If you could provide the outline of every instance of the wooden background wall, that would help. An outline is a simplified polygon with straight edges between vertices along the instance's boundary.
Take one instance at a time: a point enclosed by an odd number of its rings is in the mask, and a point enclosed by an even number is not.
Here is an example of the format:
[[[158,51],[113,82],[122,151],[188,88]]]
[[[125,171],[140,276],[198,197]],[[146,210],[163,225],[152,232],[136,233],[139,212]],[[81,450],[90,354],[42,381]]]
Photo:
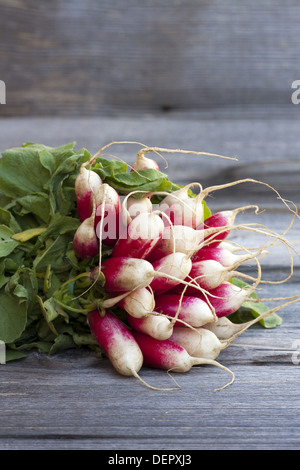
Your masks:
[[[0,107],[0,116],[57,115],[86,116],[142,113],[215,111],[216,115],[238,111],[258,112],[279,115],[296,111],[291,102],[291,83],[300,78],[299,44],[300,0],[65,0],[0,0],[0,79],[6,83],[7,103]]]

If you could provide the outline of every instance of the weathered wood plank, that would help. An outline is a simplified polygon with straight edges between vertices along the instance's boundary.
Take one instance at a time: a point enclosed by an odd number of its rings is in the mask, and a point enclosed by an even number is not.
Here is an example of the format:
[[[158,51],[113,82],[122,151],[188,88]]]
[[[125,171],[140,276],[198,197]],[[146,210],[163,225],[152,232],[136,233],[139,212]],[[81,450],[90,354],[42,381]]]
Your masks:
[[[1,140],[1,151],[7,148],[18,146],[27,141],[42,142],[48,145],[59,145],[66,142],[77,141],[77,148],[86,147],[92,154],[111,141],[139,141],[146,145],[193,150],[215,153],[230,157],[235,157],[239,161],[234,161],[205,156],[192,156],[176,154],[166,155],[169,167],[165,170],[165,163],[156,156],[152,155],[171,178],[181,184],[198,181],[205,187],[246,178],[252,178],[266,182],[276,188],[283,196],[299,205],[300,199],[299,187],[300,157],[300,145],[298,137],[299,123],[297,119],[232,119],[192,118],[188,114],[180,118],[143,116],[135,118],[110,117],[71,119],[57,118],[49,119],[45,118],[7,119],[0,120]],[[262,203],[264,207],[281,210],[283,206],[281,202],[277,201],[275,193],[260,185],[245,184],[222,192],[222,198],[215,194],[209,198],[209,205],[226,207],[227,197],[237,192],[239,204]],[[112,145],[110,152],[132,164],[140,145]]]
[[[34,355],[24,361],[10,365],[1,376],[2,388],[13,394],[1,398],[1,425],[0,448],[34,448],[133,449],[177,449],[180,443],[180,449],[295,449],[300,447],[299,420],[299,367],[291,365],[260,365],[238,364],[231,367],[237,377],[233,386],[221,392],[213,392],[214,388],[224,384],[226,376],[210,368],[195,369],[184,376],[176,376],[183,390],[172,392],[152,392],[132,379],[117,376],[105,360],[99,362],[91,355],[67,354],[62,358],[47,359]],[[161,386],[170,386],[170,380],[162,373],[145,370],[142,377],[149,382]]]
[[[144,111],[157,112],[179,110],[217,109],[229,115],[246,107],[260,107],[260,111],[269,115],[296,112],[291,102],[291,83],[299,78],[298,61],[298,22],[300,6],[296,0],[273,0],[215,1],[199,0],[154,2],[131,0],[126,9],[122,1],[85,1],[84,5],[78,0],[57,1],[14,0],[0,0],[1,26],[0,32],[1,78],[7,85],[7,105],[1,107],[1,115],[103,115],[119,113],[125,114]]]

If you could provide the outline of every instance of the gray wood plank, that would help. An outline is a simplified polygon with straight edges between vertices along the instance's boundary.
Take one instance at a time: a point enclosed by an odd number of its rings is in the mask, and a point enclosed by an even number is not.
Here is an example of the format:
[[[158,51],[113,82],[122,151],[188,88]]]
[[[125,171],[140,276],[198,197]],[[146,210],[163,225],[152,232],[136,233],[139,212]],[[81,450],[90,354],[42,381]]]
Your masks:
[[[228,115],[254,105],[271,116],[276,113],[296,112],[291,103],[292,81],[299,79],[298,58],[298,23],[300,7],[296,0],[243,0],[217,1],[197,0],[160,2],[149,0],[142,2],[131,0],[126,8],[121,0],[96,2],[89,0],[83,3],[78,0],[56,1],[17,0],[0,0],[1,26],[0,32],[1,78],[7,85],[7,105],[1,107],[1,115],[103,115],[121,113],[125,115],[141,111],[164,112],[179,110],[219,109]]]
[[[183,451],[193,449],[299,449],[300,444],[299,423],[299,367],[293,365],[255,362],[245,364],[241,358],[238,364],[230,365],[237,378],[231,387],[220,392],[214,392],[214,388],[224,384],[227,378],[217,371],[209,368],[194,369],[184,376],[175,376],[183,388],[178,392],[152,392],[133,379],[117,376],[105,359],[99,362],[90,354],[67,354],[63,357],[47,359],[34,355],[24,361],[10,365],[1,376],[1,388],[5,388],[7,396],[1,396],[1,425],[0,448],[50,448],[109,449],[158,449],[163,450],[179,448]],[[163,373],[144,370],[142,375],[145,380],[159,386],[170,386],[170,380]]]
[[[164,116],[117,117],[77,118],[70,119],[58,118],[30,118],[0,119],[1,141],[1,151],[28,141],[42,142],[48,145],[59,145],[66,142],[77,141],[77,148],[85,147],[92,153],[112,141],[137,141],[149,146],[153,146],[200,151],[219,154],[239,159],[237,161],[227,160],[214,157],[173,154],[164,154],[168,161],[168,169],[158,156],[152,154],[159,164],[162,171],[166,171],[172,180],[182,184],[198,181],[205,187],[246,178],[252,178],[263,181],[273,186],[286,198],[300,204],[299,194],[300,146],[298,136],[299,120],[292,117],[284,119],[216,119],[203,117],[194,119],[188,114],[180,117]],[[216,192],[209,200],[210,205],[224,207],[228,196],[237,191],[240,205],[262,202],[264,207],[281,210],[284,206],[277,200],[274,192],[262,186],[245,184],[219,193],[223,197],[218,197]],[[109,148],[110,153],[132,164],[140,147],[139,145],[118,144]]]

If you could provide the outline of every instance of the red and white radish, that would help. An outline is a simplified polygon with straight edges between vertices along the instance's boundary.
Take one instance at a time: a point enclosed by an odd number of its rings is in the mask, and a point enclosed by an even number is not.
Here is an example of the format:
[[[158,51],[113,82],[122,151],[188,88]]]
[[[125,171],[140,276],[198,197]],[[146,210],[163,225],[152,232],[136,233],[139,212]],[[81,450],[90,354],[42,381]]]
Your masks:
[[[163,222],[160,216],[155,212],[145,212],[138,215],[131,221],[120,236],[115,245],[112,252],[112,257],[129,256],[136,258],[145,259],[151,252],[162,236],[164,228]]]
[[[107,310],[104,315],[100,315],[99,311],[96,310],[89,313],[87,319],[88,324],[97,342],[102,350],[109,359],[115,369],[121,374],[126,376],[137,375],[143,364],[143,355],[137,343],[129,329],[114,315]]]
[[[159,166],[155,160],[149,158],[144,156],[144,152],[143,150],[138,152],[136,160],[134,164],[133,165],[133,170],[140,171],[140,170],[149,169],[154,169],[159,171]]]
[[[208,297],[208,302],[214,310],[217,317],[227,316],[237,311],[248,298],[253,291],[253,287],[250,289],[245,288],[241,288],[229,282],[225,282],[214,289],[210,290]],[[195,289],[195,295],[199,296],[198,295]],[[203,299],[206,300],[207,296]],[[198,294],[201,296],[202,294]]]
[[[73,240],[73,247],[75,255],[79,258],[84,259],[92,258],[98,254],[99,250],[99,241],[96,234],[94,227],[94,217],[90,216],[83,221],[78,228],[75,233]]]
[[[201,231],[196,230],[191,227],[180,225],[174,225],[165,227],[161,238],[154,248],[151,252],[147,259],[152,262],[162,257],[170,254],[174,252],[179,252],[187,254],[194,253],[197,249],[201,243],[203,239],[203,235]]]
[[[167,292],[161,295],[155,296],[155,311],[174,318],[178,315],[177,318],[194,327],[199,327],[201,326],[217,320],[216,316],[205,300],[197,297],[188,296],[186,295],[182,296],[178,294],[170,294]],[[177,321],[174,325],[181,325],[183,324]]]
[[[181,346],[168,339],[164,340],[158,340],[140,332],[133,331],[132,333],[140,347],[143,355],[143,364],[147,367],[161,369],[181,373],[187,372],[194,366],[208,364],[217,366],[229,372],[232,376],[232,380],[227,384],[220,388],[224,388],[234,382],[234,374],[229,369],[215,361],[215,360],[190,356],[185,349]]]
[[[102,181],[99,175],[95,172],[86,168],[83,164],[80,169],[80,172],[76,178],[75,183],[75,190],[77,209],[78,215],[81,222],[88,218],[91,214],[90,208],[92,194],[95,193],[102,184]]]
[[[120,198],[116,190],[111,186],[105,183],[103,183],[94,194],[94,202],[96,206],[95,217],[95,226],[96,234],[103,244],[108,245],[114,245],[119,237],[120,229]],[[92,210],[92,205],[89,209]]]
[[[190,272],[192,267],[192,263],[190,257],[189,257],[183,253],[176,253],[168,255],[160,259],[153,262],[153,268],[156,274],[150,285],[150,286],[156,295],[163,293],[171,288],[183,283],[184,279],[188,276]],[[160,273],[161,275],[159,278],[156,273]]]
[[[127,315],[127,321],[130,327],[135,331],[147,334],[150,336],[159,340],[163,340],[168,339],[171,335],[173,330],[173,326],[170,321],[167,317],[155,313],[157,312],[152,312],[152,313],[142,318],[136,318],[128,314]]]
[[[142,288],[148,286],[154,278],[155,274],[152,264],[145,260],[136,258],[126,257],[112,257],[105,260],[102,264],[101,269],[105,277],[105,290],[108,292],[116,292],[120,293],[125,292],[129,292],[135,289]],[[96,273],[94,269],[91,273],[91,277],[93,280]]]
[[[240,277],[253,280],[252,277],[238,271],[235,271],[235,265],[227,267],[222,266],[222,264],[217,261],[208,259],[206,260],[193,262],[189,277],[193,279],[195,283],[203,289],[211,291],[211,290],[216,288],[223,283],[228,281],[234,277]],[[193,294],[193,287],[191,286],[186,289],[186,294]]]
[[[185,327],[180,326],[176,326],[173,328],[173,332],[169,339],[185,348],[186,350],[191,356],[204,358],[215,359],[219,356],[220,352],[227,347],[227,342],[222,342],[213,332],[208,329],[203,328],[197,328],[193,329]]]
[[[153,293],[150,292],[147,287],[143,287],[145,288],[137,289],[130,293],[124,298],[118,302],[118,306],[124,309],[127,313],[136,318],[141,318],[146,316],[153,312],[155,308],[155,301]]]
[[[236,158],[228,157],[216,154],[209,153],[205,152],[200,152],[178,149],[174,149],[155,147],[150,147],[146,146],[138,152],[136,161],[133,167],[136,170],[148,169],[149,168],[159,170],[158,164],[152,159],[145,157],[145,153],[153,152],[157,154],[166,161],[164,157],[159,152],[172,153],[180,153],[185,154],[202,155],[213,156],[232,160],[236,160]],[[129,143],[133,143],[140,144],[137,142],[126,142]]]
[[[224,246],[224,242],[217,246],[205,246],[196,252],[192,257],[192,262],[211,260],[217,261],[219,263],[224,267],[229,267],[236,264],[242,263],[249,260],[249,254],[244,254],[238,255],[233,253],[230,249],[227,248],[228,244]]]

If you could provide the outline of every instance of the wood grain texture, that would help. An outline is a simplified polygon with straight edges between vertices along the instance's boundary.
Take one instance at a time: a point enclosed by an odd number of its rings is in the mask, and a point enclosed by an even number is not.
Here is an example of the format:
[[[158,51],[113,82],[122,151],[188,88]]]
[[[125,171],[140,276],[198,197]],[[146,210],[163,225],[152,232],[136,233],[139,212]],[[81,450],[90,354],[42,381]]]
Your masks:
[[[182,389],[170,393],[150,390],[135,379],[119,376],[106,359],[99,360],[92,352],[81,349],[50,357],[33,353],[24,360],[0,366],[0,449],[94,449],[114,451],[121,450],[217,450],[300,449],[300,400],[299,396],[300,354],[299,304],[293,304],[280,312],[284,322],[277,329],[267,330],[257,326],[251,328],[220,354],[219,361],[235,373],[235,383],[221,392],[213,391],[224,384],[231,378],[226,372],[210,366],[192,369],[189,373],[175,375]],[[242,120],[180,119],[144,117],[140,118],[54,119],[0,119],[1,150],[29,141],[36,141],[50,145],[57,145],[76,140],[78,148],[86,147],[93,152],[113,139],[139,140],[150,145],[186,148],[239,156],[239,162],[201,157],[169,157],[169,174],[172,179],[187,182],[198,180],[205,186],[250,176],[257,179],[267,180],[287,198],[299,200],[299,141],[297,135],[298,123],[292,119],[270,120]],[[235,189],[217,194],[207,202],[214,210],[252,203],[257,203],[267,210],[259,216],[260,222],[280,233],[290,223],[291,215],[271,190],[245,185]],[[261,260],[264,280],[282,280],[289,273],[289,256],[285,249],[278,249],[274,255]],[[299,258],[295,257],[294,276],[287,284],[262,286],[261,294],[266,297],[287,297],[299,294],[300,276]],[[169,388],[174,383],[164,372],[143,368],[141,376],[152,385]],[[121,145],[113,151],[133,163],[137,150],[136,146]],[[252,246],[257,243],[256,235],[239,232],[234,235],[234,240]],[[297,219],[288,237],[299,250],[300,224]],[[254,215],[244,213],[241,219],[247,221]],[[274,306],[280,302],[270,301],[267,305]],[[255,274],[250,264],[246,271]]]
[[[141,112],[162,112],[184,110],[216,110],[228,116],[245,112],[245,108],[253,115],[259,111],[270,116],[296,111],[291,103],[291,83],[299,78],[298,57],[298,31],[300,8],[298,0],[247,0],[241,1],[203,0],[129,1],[124,9],[124,2],[103,0],[96,2],[88,0],[83,3],[78,0],[54,1],[18,0],[0,0],[0,53],[1,57],[0,78],[7,84],[7,104],[0,108],[1,115],[98,115],[133,114]]]

